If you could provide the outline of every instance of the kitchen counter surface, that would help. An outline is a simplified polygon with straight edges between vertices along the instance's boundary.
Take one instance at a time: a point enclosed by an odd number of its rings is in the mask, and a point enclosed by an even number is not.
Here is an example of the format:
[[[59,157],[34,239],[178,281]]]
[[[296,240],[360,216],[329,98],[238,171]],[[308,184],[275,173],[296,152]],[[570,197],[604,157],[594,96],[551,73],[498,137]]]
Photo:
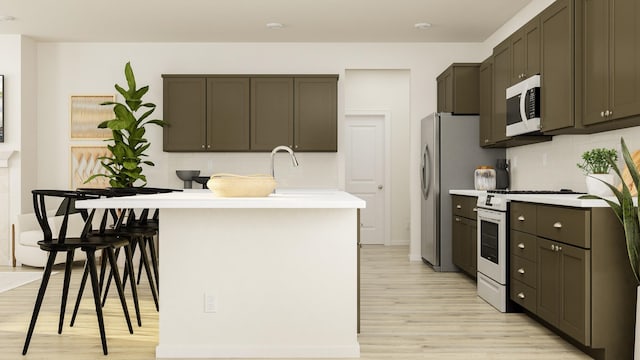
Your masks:
[[[174,209],[215,208],[255,209],[266,208],[290,209],[295,208],[333,209],[344,208],[365,208],[366,202],[348,193],[342,191],[326,189],[278,189],[275,193],[265,197],[256,198],[244,197],[227,198],[217,197],[208,189],[188,189],[182,192],[178,192],[120,197],[78,201],[76,207],[99,208],[120,208],[124,207],[135,208],[170,208]]]
[[[583,195],[575,194],[505,194],[504,196],[511,201],[516,201],[536,203],[554,205],[585,208],[604,207],[610,206],[603,200],[595,200],[579,199],[579,197]],[[486,191],[455,189],[448,192],[453,195],[474,196],[479,196],[485,194]],[[608,200],[617,201],[616,197],[609,197]]]

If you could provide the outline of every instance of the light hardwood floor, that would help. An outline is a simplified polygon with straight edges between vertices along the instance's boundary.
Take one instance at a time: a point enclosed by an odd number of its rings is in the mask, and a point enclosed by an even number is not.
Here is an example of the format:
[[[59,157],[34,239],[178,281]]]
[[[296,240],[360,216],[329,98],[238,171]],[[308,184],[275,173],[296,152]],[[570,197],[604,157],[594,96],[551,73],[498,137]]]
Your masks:
[[[364,246],[362,250],[361,283],[362,292],[361,313],[362,318],[360,340],[362,360],[466,359],[507,359],[511,360],[546,359],[588,359],[590,358],[522,313],[500,314],[476,296],[475,282],[460,273],[436,273],[421,263],[408,262],[408,248],[404,246]],[[62,284],[61,268],[59,273],[53,277],[27,356],[20,355],[39,283],[34,283],[0,294],[0,359],[23,359],[27,360],[52,359],[99,359],[154,360],[158,319],[146,284],[141,284],[143,326],[130,335],[127,330],[114,292],[105,309],[109,353],[106,357],[102,355],[91,295],[87,292],[75,327],[65,327],[61,336],[56,333],[60,291]],[[79,267],[75,272],[78,277],[71,282],[77,285],[81,271]],[[78,287],[73,286],[71,291],[74,295]],[[179,294],[163,294],[163,296],[179,296]],[[0,272],[12,269],[0,267]],[[68,311],[70,318],[71,304]]]

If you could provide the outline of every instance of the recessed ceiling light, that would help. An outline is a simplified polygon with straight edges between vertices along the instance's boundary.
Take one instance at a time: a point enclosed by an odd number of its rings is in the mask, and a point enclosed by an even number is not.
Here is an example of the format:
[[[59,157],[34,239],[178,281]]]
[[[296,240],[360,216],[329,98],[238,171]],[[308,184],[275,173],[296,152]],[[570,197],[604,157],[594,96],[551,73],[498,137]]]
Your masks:
[[[281,29],[285,26],[281,23],[276,22],[266,23],[266,27],[270,29]]]
[[[0,22],[3,21],[11,21],[15,20],[15,17],[8,15],[0,15]]]
[[[414,26],[417,29],[422,30],[427,29],[431,27],[431,24],[426,22],[418,22],[420,23],[415,23]]]

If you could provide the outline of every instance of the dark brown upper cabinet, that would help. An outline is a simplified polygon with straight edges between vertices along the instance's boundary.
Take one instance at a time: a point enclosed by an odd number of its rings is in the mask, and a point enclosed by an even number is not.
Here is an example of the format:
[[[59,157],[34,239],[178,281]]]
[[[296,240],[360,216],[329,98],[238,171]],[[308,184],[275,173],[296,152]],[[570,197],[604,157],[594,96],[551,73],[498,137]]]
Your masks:
[[[294,151],[320,151],[333,152],[337,151],[337,77],[295,77],[294,82]]]
[[[206,151],[207,140],[206,123],[207,104],[206,89],[206,79],[202,77],[163,77],[163,119],[168,123],[163,129],[163,151]]]
[[[536,17],[510,36],[511,42],[512,61],[511,72],[511,83],[514,84],[540,72],[540,61],[541,57],[540,48],[541,43],[540,38],[540,18]]]
[[[575,60],[574,51],[574,40],[575,32],[573,0],[557,0],[543,11],[540,15],[540,29],[542,50],[541,75],[541,121],[542,131],[546,133],[552,133],[557,130],[568,129],[572,131],[576,126],[574,106],[575,91],[574,80],[575,82],[574,69]]]
[[[493,103],[493,57],[491,56],[482,62],[479,71],[480,78],[479,79],[480,86],[479,95],[480,102],[479,107],[480,107],[479,144],[482,147],[493,145],[495,142],[492,136]]]
[[[479,70],[480,64],[476,63],[454,63],[437,77],[437,111],[458,114],[479,114]]]
[[[164,77],[164,119],[168,124],[163,131],[164,138],[163,151],[189,152],[212,151],[249,151],[249,78],[220,77],[184,76],[185,77]]]
[[[294,82],[293,77],[260,77],[251,79],[251,150],[260,151],[270,151],[275,147],[281,145],[286,145],[293,148],[294,114]]]
[[[506,90],[511,84],[511,40],[508,38],[494,48],[493,53],[493,116],[491,124],[491,132],[493,142],[509,141],[510,137],[506,136]]]
[[[637,20],[640,16],[640,3],[636,0],[586,0],[583,5],[582,14],[577,14],[582,17],[583,49],[583,85],[582,100],[583,124],[587,126],[604,123],[633,116],[640,115],[640,34],[640,28]]]
[[[224,152],[253,151],[270,151],[277,145],[287,145],[298,151],[320,151],[337,152],[337,75],[245,75],[163,75],[164,89],[164,118],[169,124],[164,130],[164,151],[187,152],[213,151]]]

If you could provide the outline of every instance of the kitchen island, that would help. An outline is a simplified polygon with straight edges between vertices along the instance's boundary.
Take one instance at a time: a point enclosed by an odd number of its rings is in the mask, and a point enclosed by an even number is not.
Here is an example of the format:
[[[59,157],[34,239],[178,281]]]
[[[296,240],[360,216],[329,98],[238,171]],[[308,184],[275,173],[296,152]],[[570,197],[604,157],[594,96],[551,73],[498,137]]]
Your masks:
[[[79,201],[76,207],[99,208],[160,208],[159,242],[160,284],[159,343],[156,350],[156,359],[183,358],[272,357],[360,357],[357,331],[357,208],[365,208],[365,202],[345,192],[329,190],[279,191],[264,198],[217,198],[208,189],[182,192]]]

